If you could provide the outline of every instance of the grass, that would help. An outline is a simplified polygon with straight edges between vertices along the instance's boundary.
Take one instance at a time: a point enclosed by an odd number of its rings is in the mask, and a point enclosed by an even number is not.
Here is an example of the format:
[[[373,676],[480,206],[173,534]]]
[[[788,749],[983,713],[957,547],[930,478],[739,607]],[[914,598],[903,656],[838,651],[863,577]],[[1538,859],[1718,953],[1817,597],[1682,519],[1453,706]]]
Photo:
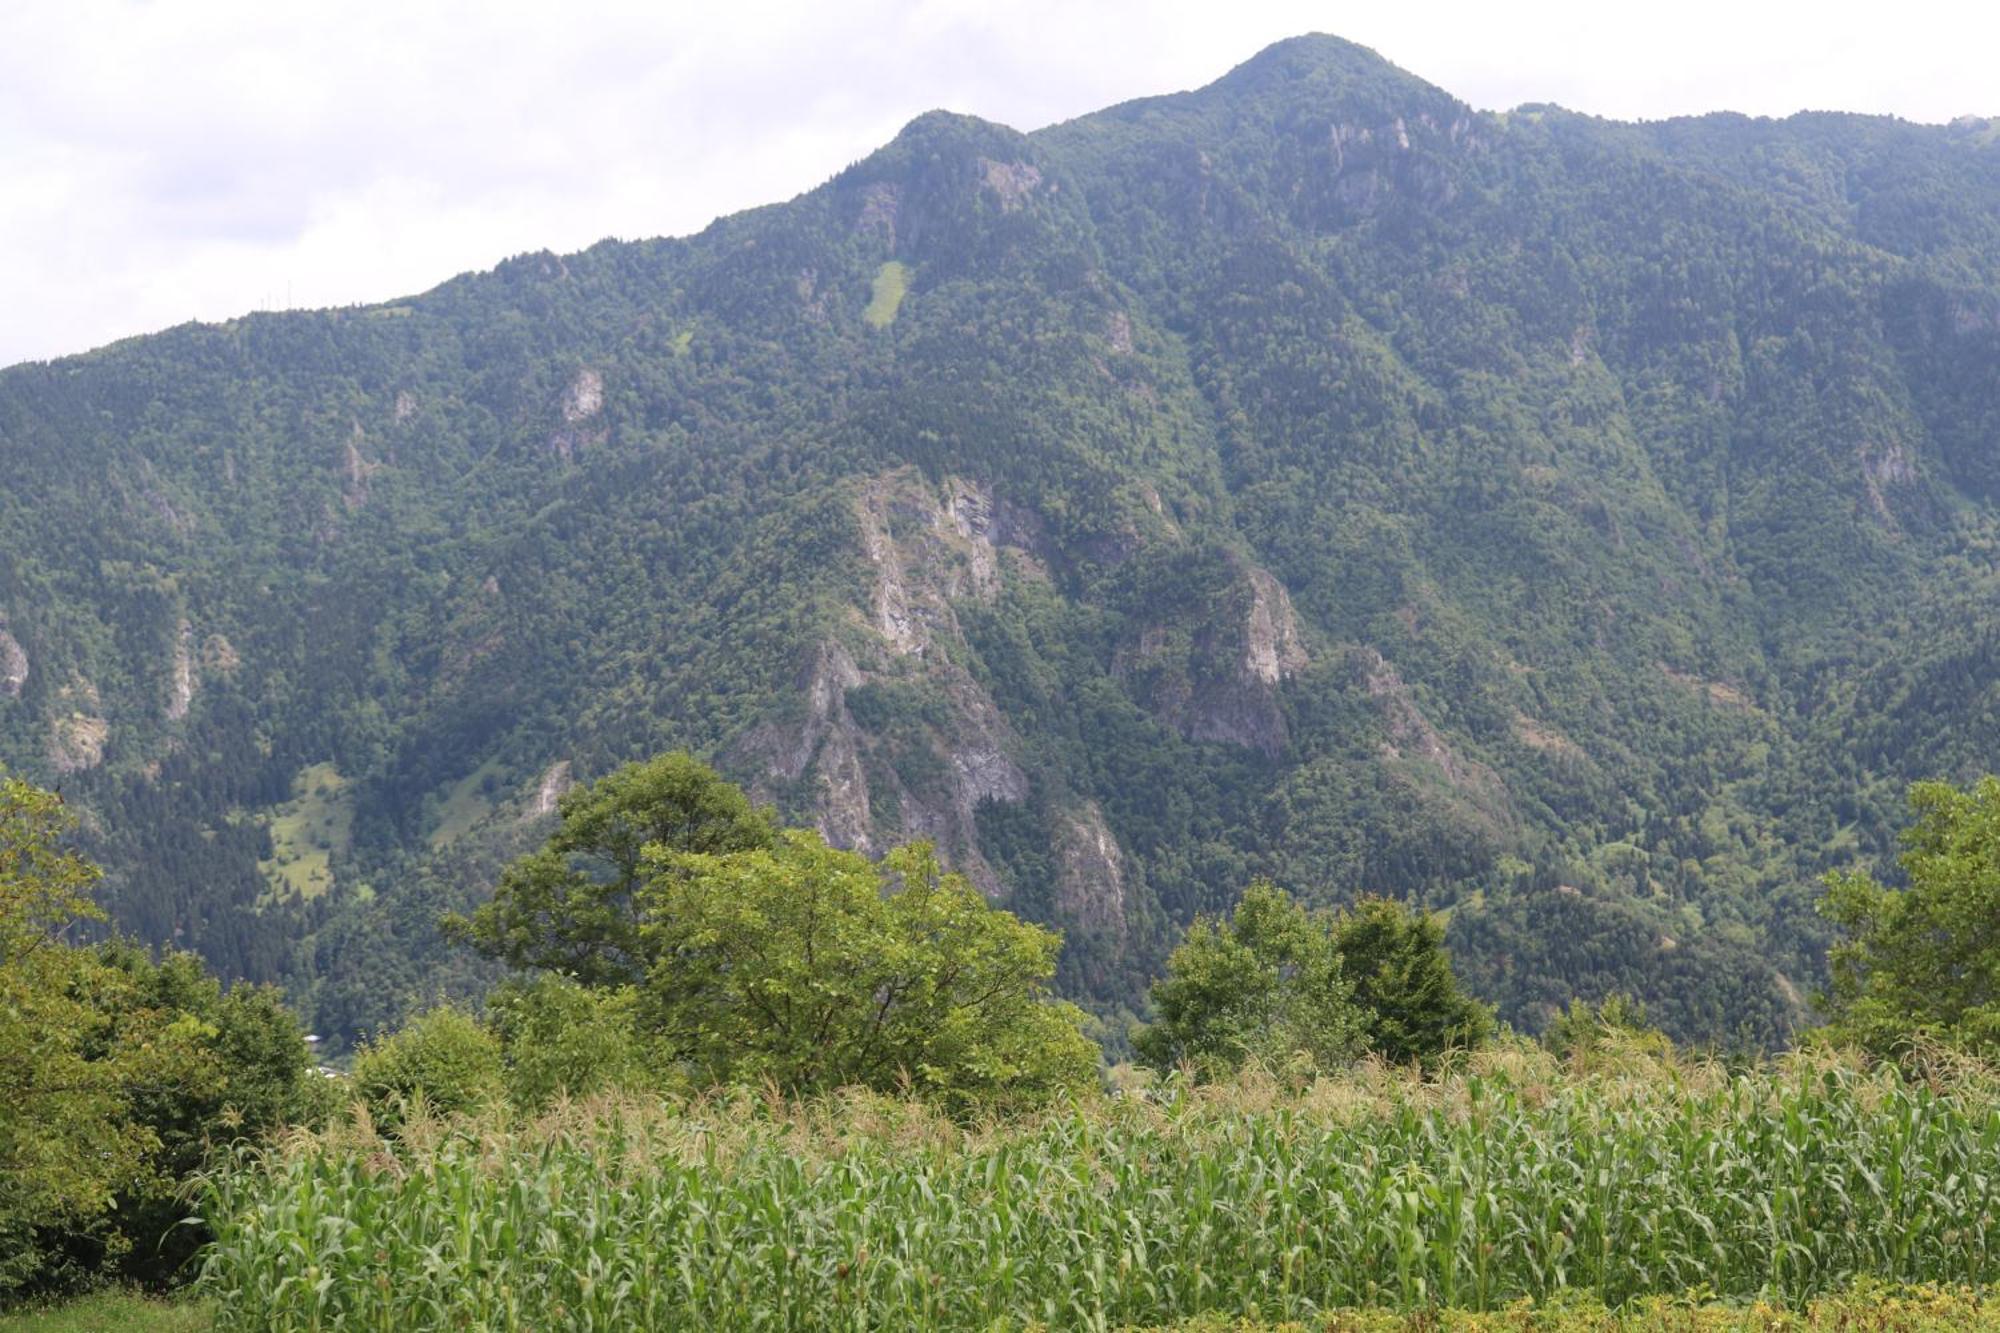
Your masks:
[[[891,260],[883,263],[873,279],[871,300],[863,313],[864,320],[873,328],[885,328],[893,322],[907,293],[911,274],[909,267],[900,261]]]
[[[258,865],[275,896],[293,894],[310,901],[333,887],[332,856],[346,853],[350,845],[353,811],[345,780],[332,763],[319,763],[303,769],[293,780],[293,798],[271,812],[268,824],[274,856]]]
[[[1354,1328],[1604,1328],[1607,1309],[1637,1328],[1790,1327],[1757,1322],[1756,1303],[1802,1313],[1849,1292],[1879,1314],[1889,1291],[1915,1290],[1897,1328],[1964,1327],[1986,1316],[1969,1291],[2000,1276],[2000,1084],[1976,1070],[1916,1081],[1803,1057],[1750,1073],[1615,1052],[1594,1070],[1571,1071],[1529,1048],[1506,1046],[1430,1083],[1374,1067],[1289,1092],[1272,1083],[1097,1100],[1009,1125],[966,1127],[919,1106],[857,1094],[796,1105],[744,1095],[684,1103],[630,1097],[565,1108],[538,1122],[419,1123],[390,1139],[361,1122],[302,1139],[216,1184],[205,1211],[217,1237],[203,1277],[221,1329],[345,1327],[805,1328],[1173,1327],[1202,1317]],[[1487,1314],[1486,1323],[1424,1323],[1442,1309]],[[1660,1323],[1707,1304],[1706,1322]]]
[[[28,1308],[0,1316],[0,1333],[204,1333],[213,1327],[207,1304],[189,1301],[170,1301],[121,1292],[105,1292],[83,1297],[56,1306]]]
[[[1495,1313],[1348,1311],[1312,1323],[1264,1324],[1220,1318],[1200,1318],[1174,1326],[1174,1333],[1530,1333],[1609,1333],[1806,1333],[1810,1330],[1844,1329],[1880,1333],[1963,1333],[1967,1330],[2000,1329],[2000,1308],[1989,1304],[1982,1293],[1964,1288],[1919,1288],[1892,1292],[1861,1292],[1820,1300],[1797,1312],[1762,1303],[1743,1308],[1658,1299],[1618,1313],[1585,1306],[1517,1307]],[[210,1307],[200,1302],[171,1302],[124,1294],[100,1294],[53,1307],[0,1315],[0,1333],[208,1333],[214,1327]]]
[[[494,806],[484,793],[484,785],[489,777],[502,771],[499,761],[495,759],[486,762],[451,787],[440,810],[437,824],[430,834],[429,843],[434,848],[441,848],[463,836],[492,812]]]

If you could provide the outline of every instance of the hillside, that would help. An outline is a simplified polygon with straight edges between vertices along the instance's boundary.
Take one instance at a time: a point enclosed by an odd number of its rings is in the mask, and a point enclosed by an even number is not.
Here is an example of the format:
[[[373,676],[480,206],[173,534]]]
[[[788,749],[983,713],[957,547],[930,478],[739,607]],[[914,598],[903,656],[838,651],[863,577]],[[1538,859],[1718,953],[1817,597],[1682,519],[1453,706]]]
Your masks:
[[[1891,848],[1907,780],[1991,769],[2000,731],[1994,561],[2000,534],[2000,138],[1989,121],[1938,127],[1839,114],[1615,124],[1545,106],[1481,113],[1345,41],[1313,36],[1277,45],[1200,91],[1127,104],[1032,134],[936,112],[818,189],[680,238],[525,256],[398,303],[189,326],[0,376],[0,760],[83,808],[122,925],[198,949],[226,974],[284,980],[321,1030],[345,1038],[479,974],[437,937],[436,916],[475,900],[569,783],[665,748],[689,747],[844,846],[933,838],[997,900],[1067,931],[1062,986],[1107,1017],[1134,1009],[1180,926],[1267,874],[1316,903],[1383,891],[1449,909],[1454,952],[1472,987],[1532,1029],[1566,996],[1633,990],[1677,1037],[1781,1040],[1822,968],[1815,876]]]

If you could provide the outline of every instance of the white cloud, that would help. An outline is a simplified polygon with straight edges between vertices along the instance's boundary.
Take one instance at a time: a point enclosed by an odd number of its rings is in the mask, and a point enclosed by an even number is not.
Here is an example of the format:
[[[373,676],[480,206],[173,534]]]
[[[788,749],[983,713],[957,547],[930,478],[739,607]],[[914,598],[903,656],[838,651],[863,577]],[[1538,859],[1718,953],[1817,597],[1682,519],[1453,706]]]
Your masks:
[[[1322,3],[1299,2],[870,0],[528,4],[499,0],[269,4],[269,0],[27,0],[0,20],[0,364],[63,353],[191,318],[223,318],[254,308],[388,299],[529,248],[576,249],[602,237],[688,233],[717,215],[798,193],[879,145],[915,114],[939,105],[1030,128],[1127,98],[1203,84],[1274,39],[1313,29],[1344,34],[1483,107],[1551,100],[1609,116],[1656,116],[1723,107],[1768,114],[1825,106],[1942,120],[1964,111],[2000,112],[1984,66],[2000,42],[2000,16],[1954,6],[1902,5],[1887,23],[1880,7],[1690,3],[1668,6]]]

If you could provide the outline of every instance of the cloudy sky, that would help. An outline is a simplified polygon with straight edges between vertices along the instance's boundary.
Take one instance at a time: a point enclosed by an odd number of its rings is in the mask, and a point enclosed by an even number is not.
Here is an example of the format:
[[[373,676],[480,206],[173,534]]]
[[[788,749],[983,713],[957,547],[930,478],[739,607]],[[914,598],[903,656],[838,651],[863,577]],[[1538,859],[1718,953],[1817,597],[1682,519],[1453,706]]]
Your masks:
[[[1941,122],[1963,113],[2000,114],[2000,6],[1968,0],[1861,5],[1692,0],[1645,4],[1245,0],[671,0],[602,4],[579,0],[0,0],[0,364],[72,352],[186,320],[226,318],[249,310],[386,300],[528,249],[576,250],[600,238],[687,233],[719,214],[799,193],[880,144],[917,113],[940,105],[1029,129],[1135,96],[1201,85],[1277,38],[1317,29],[1348,37],[1486,109],[1546,100],[1607,116],[1648,118],[1724,107],[1762,115],[1829,107]]]

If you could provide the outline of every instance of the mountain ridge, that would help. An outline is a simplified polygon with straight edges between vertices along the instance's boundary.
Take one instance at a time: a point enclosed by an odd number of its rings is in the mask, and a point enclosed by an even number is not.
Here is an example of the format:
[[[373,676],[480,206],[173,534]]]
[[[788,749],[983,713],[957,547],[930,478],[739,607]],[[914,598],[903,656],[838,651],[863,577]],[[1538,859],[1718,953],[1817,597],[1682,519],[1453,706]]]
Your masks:
[[[847,846],[931,836],[999,900],[1069,931],[1061,984],[1117,1024],[1183,923],[1269,874],[1319,903],[1382,890],[1445,908],[1472,983],[1529,1027],[1571,994],[1640,993],[1679,1036],[1773,1042],[1798,1021],[1826,937],[1809,910],[1817,871],[1889,850],[1902,781],[1977,768],[1992,741],[1990,617],[2000,358],[2000,154],[1948,129],[1849,119],[1619,125],[1565,112],[1482,113],[1351,43],[1321,36],[1278,44],[1196,91],[1134,101],[1029,133],[934,112],[815,189],[682,237],[521,256],[398,302],[191,326],[0,375],[0,682],[0,756],[89,809],[119,920],[150,939],[194,944],[230,974],[282,978],[331,1035],[370,1030],[436,984],[476,991],[482,976],[435,939],[434,916],[473,901],[561,784],[682,744]]]

